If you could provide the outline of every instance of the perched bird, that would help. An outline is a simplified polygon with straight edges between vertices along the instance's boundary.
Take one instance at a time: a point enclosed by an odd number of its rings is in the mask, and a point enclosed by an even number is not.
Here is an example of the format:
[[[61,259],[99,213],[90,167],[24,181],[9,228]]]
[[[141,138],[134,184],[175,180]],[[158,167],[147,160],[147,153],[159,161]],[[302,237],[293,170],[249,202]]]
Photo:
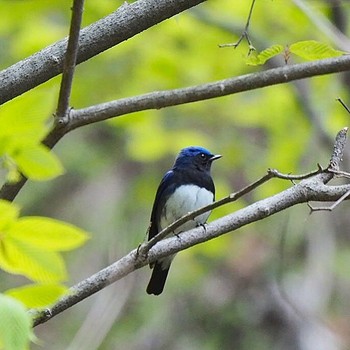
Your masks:
[[[207,149],[200,147],[189,147],[181,150],[176,159],[173,168],[165,174],[158,188],[155,198],[151,215],[151,222],[149,230],[149,240],[172,223],[189,212],[214,202],[215,190],[213,181],[210,173],[212,162],[217,159],[221,158],[221,155],[213,155]],[[158,261],[150,265],[153,270],[152,275],[146,290],[148,294],[158,295],[162,293],[164,287],[171,263],[175,255],[156,260]],[[173,234],[188,230],[205,223],[211,212],[209,211],[178,227]]]

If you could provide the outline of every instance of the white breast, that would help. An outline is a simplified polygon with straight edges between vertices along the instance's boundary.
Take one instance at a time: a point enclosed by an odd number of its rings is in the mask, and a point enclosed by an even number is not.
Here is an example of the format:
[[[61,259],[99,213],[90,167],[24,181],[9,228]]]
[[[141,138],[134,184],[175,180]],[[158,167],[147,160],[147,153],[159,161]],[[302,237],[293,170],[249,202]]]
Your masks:
[[[213,202],[213,194],[204,188],[199,187],[195,185],[183,185],[178,188],[169,198],[163,210],[162,217],[160,224],[162,229],[163,229],[173,222],[189,212],[190,212]],[[176,233],[194,228],[200,224],[204,224],[210,214],[210,210],[183,225],[178,230],[177,228]]]

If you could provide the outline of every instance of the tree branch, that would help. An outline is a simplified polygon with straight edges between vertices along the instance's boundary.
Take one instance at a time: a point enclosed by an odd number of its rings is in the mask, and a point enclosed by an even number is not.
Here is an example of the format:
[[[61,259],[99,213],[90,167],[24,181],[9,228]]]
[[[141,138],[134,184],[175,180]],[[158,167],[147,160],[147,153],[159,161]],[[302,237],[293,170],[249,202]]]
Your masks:
[[[70,105],[69,104],[74,73],[76,64],[76,60],[79,46],[79,36],[82,18],[83,8],[84,4],[84,0],[73,0],[72,16],[70,30],[67,48],[64,62],[62,79],[60,89],[56,114],[57,121],[62,123],[69,120],[67,118]]]
[[[305,78],[350,70],[350,55],[341,57],[285,66],[268,70],[261,72],[248,74],[241,76],[189,87],[170,90],[158,91],[137,96],[124,98],[117,100],[71,111],[71,119],[69,125],[67,125],[67,132],[81,126],[111,118],[135,112],[152,109],[156,109],[210,99],[269,86],[285,83]]]
[[[259,201],[235,212],[212,222],[204,227],[198,227],[163,240],[151,247],[147,255],[138,254],[139,249],[135,249],[113,264],[91,276],[71,288],[68,293],[49,309],[45,310],[31,310],[34,326],[45,322],[56,315],[88,297],[112,283],[122,278],[133,271],[163,257],[168,256],[195,245],[209,240],[228,232],[233,231],[253,222],[261,220],[297,204],[313,201],[336,201],[350,191],[350,185],[330,186],[325,184],[335,175],[327,169],[339,168],[345,144],[347,128],[345,128],[338,133],[329,166],[324,170],[318,168],[320,172],[315,175],[305,179],[288,189],[268,198]],[[266,175],[256,182],[260,184],[265,183]],[[147,245],[145,242],[140,249]],[[251,188],[257,188],[254,184]],[[276,170],[274,173],[280,174]]]
[[[206,0],[139,0],[130,4],[126,2],[113,13],[83,29],[80,35],[80,45],[77,57],[77,64],[81,63],[116,45],[155,25],[169,18],[205,1]],[[47,81],[62,72],[63,68],[63,60],[67,45],[67,38],[53,44],[0,72],[0,105]]]

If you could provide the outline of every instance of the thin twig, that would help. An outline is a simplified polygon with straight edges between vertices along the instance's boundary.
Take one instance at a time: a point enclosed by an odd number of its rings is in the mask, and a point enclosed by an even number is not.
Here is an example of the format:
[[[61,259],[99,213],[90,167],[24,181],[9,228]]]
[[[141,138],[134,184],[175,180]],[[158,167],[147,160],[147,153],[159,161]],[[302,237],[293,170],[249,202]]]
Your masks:
[[[346,110],[350,115],[350,110],[347,105],[343,102],[341,98],[337,98],[336,100],[341,103],[341,104]]]
[[[307,204],[311,211],[311,213],[317,211],[331,211],[333,210],[341,203],[347,198],[348,198],[350,194],[350,190],[349,190],[336,201],[331,205],[326,207],[327,206],[321,207],[314,207],[309,203],[307,203]]]
[[[62,78],[60,89],[56,114],[57,121],[61,123],[67,123],[68,121],[69,105],[71,93],[73,79],[76,63],[77,55],[79,47],[79,37],[81,25],[84,4],[84,0],[73,0],[72,15],[70,30],[66,54],[65,55]]]
[[[306,179],[310,177],[318,174],[323,172],[323,171],[327,169],[323,169],[318,163],[318,169],[305,174],[294,175],[292,174],[284,174],[279,172],[275,169],[269,169],[268,172],[273,174],[275,176],[274,177],[287,180],[292,180],[290,181],[297,180],[301,180]]]
[[[244,38],[247,40],[249,46],[249,50],[248,55],[253,51],[255,51],[255,47],[253,46],[249,36],[248,31],[253,10],[255,3],[256,0],[252,0],[251,6],[249,12],[245,27],[237,42],[234,43],[222,44],[219,45],[220,48],[228,47],[232,47],[237,48]]]
[[[332,169],[328,169],[328,171],[333,173],[339,177],[350,178],[350,173],[348,172],[337,170]]]

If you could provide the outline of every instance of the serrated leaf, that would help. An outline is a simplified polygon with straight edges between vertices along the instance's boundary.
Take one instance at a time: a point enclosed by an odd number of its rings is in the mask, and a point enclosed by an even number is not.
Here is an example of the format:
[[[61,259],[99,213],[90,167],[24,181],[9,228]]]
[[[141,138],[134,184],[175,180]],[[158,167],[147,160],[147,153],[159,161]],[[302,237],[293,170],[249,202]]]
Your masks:
[[[26,307],[31,308],[42,308],[48,306],[52,304],[56,301],[67,291],[67,287],[59,284],[31,284],[33,285],[28,285],[17,288],[11,289],[6,291],[5,294],[14,298],[22,302]]]
[[[340,56],[346,54],[346,52],[334,49],[330,46],[324,43],[312,40],[307,41],[301,41],[293,44],[289,46],[290,52],[303,58],[309,60],[314,60],[335,57]]]
[[[281,45],[276,44],[264,50],[257,54],[256,52],[252,52],[248,58],[247,57],[246,63],[249,65],[261,65],[265,63],[266,61],[279,54],[284,50],[283,46]]]
[[[23,242],[15,237],[11,236],[12,237],[7,236],[6,239],[1,242],[0,249],[0,267],[6,271],[16,274],[21,274],[37,282],[46,282],[50,283],[55,282],[59,282],[65,279],[67,275],[64,262],[60,254],[56,252],[44,250],[27,242]]]
[[[7,296],[0,294],[0,345],[2,349],[9,350],[25,350],[29,348],[29,343],[33,336],[31,326],[31,317],[27,312],[23,304],[9,296]]]
[[[63,168],[59,160],[48,148],[41,144],[33,145],[22,148],[15,151],[10,155],[13,159],[22,173],[27,177],[34,180],[47,180],[55,177],[63,173]]]
[[[19,207],[12,203],[5,200],[0,200],[0,230],[2,231],[10,225],[13,224],[18,217],[19,213]],[[0,234],[0,241],[1,239],[1,232]]]
[[[63,251],[75,249],[83,244],[88,238],[87,233],[77,227],[70,224],[49,218],[41,217],[22,217],[13,225],[7,235],[14,236],[18,240],[48,251]]]

